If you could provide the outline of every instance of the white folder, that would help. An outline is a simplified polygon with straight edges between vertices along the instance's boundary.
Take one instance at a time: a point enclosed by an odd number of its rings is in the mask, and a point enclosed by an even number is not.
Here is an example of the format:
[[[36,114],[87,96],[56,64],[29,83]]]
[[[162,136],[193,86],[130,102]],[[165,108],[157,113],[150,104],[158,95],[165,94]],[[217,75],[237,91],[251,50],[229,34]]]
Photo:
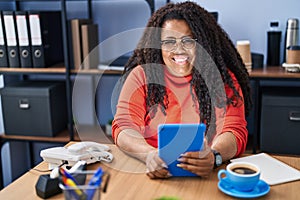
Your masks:
[[[17,37],[16,27],[14,15],[13,11],[3,11],[3,16],[4,20],[6,37],[7,41],[7,46],[8,56],[9,66],[12,67],[20,67],[19,58],[18,46]]]

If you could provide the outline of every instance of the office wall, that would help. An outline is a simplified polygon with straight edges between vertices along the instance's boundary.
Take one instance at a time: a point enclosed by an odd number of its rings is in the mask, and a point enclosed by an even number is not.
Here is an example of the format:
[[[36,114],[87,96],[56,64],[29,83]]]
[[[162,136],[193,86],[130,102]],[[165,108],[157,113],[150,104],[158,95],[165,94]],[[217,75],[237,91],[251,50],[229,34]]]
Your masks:
[[[105,63],[105,58],[103,62],[103,60],[108,54],[112,54],[120,56],[117,52],[121,49],[134,49],[136,45],[137,40],[133,42],[124,40],[120,42],[117,40],[118,36],[117,35],[123,33],[127,31],[145,27],[148,19],[151,15],[151,13],[146,1],[137,0],[133,1],[115,1],[117,0],[109,2],[107,1],[98,1],[94,3],[93,8],[93,13],[95,22],[99,24],[99,34],[101,42],[106,41],[110,41],[111,45],[110,48],[100,51],[100,61]],[[106,75],[101,77],[98,85],[97,100],[98,98],[97,110],[99,122],[101,124],[106,124],[108,120],[112,119],[113,115],[112,106],[114,106],[111,102],[111,95],[116,83],[121,76],[117,76]],[[136,35],[135,38],[138,39],[141,35]]]
[[[246,1],[236,0],[193,0],[203,7],[210,11],[219,11],[219,23],[226,32],[227,32],[234,43],[238,40],[246,39],[251,41],[251,51],[261,53],[265,55],[265,62],[266,64],[267,46],[267,33],[271,21],[279,21],[279,28],[282,32],[281,51],[281,61],[283,61],[284,38],[286,26],[287,18],[298,18],[300,21],[300,11],[299,13],[300,4],[300,0],[285,0],[287,1],[279,0],[250,0]],[[175,0],[174,2],[180,2]]]

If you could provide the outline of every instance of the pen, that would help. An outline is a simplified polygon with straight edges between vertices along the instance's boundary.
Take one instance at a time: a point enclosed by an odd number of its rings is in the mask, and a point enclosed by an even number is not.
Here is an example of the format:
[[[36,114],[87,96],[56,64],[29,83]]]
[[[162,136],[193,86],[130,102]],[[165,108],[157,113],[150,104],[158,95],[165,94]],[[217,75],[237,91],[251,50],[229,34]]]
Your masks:
[[[94,189],[88,189],[87,194],[88,198],[86,199],[90,200],[92,199],[97,188],[101,185],[102,181],[103,172],[101,167],[99,167],[96,171],[91,179],[88,184],[88,186],[94,186]]]
[[[65,177],[72,180],[77,184],[77,183],[74,177],[65,170],[62,168],[60,168],[60,173]]]
[[[107,190],[108,185],[110,178],[110,174],[109,173],[105,173],[107,177],[106,178],[103,188],[103,189],[104,194]]]
[[[85,193],[79,188],[77,183],[73,176],[66,171],[64,169],[60,168],[60,172],[62,175],[62,180],[65,186],[69,187],[71,193],[72,191],[74,196],[74,197],[79,200],[86,200],[87,197]]]
[[[88,185],[92,186],[93,185],[99,186],[101,184],[103,172],[101,167],[99,167],[96,171],[91,179],[88,184]]]
[[[80,197],[85,195],[82,191],[82,190],[78,188],[78,187],[74,182],[73,180],[67,178],[65,182],[66,186],[73,188],[74,188],[74,190],[79,197],[80,195]],[[82,199],[81,197],[80,199]]]

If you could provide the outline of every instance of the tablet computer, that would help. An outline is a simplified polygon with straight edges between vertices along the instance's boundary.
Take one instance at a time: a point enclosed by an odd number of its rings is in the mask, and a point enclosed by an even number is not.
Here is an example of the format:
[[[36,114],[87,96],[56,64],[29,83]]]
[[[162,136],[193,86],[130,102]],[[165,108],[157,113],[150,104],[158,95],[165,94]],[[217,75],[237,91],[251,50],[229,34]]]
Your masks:
[[[179,162],[177,160],[181,154],[190,151],[199,151],[203,148],[203,144],[206,127],[206,125],[202,123],[198,124],[162,124],[158,126],[158,151],[159,155],[164,161],[168,166],[169,172],[174,176],[197,176],[195,174],[183,169],[176,166]]]

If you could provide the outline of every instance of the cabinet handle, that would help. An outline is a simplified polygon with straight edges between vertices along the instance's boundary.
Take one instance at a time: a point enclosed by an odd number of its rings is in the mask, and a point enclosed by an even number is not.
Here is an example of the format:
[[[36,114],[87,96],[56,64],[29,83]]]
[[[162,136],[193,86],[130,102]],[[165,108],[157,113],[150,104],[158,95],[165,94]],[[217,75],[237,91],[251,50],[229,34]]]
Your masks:
[[[29,109],[30,105],[28,100],[26,99],[20,99],[19,102],[19,108],[22,109]]]
[[[289,119],[292,121],[300,121],[300,111],[291,111],[289,114]]]

